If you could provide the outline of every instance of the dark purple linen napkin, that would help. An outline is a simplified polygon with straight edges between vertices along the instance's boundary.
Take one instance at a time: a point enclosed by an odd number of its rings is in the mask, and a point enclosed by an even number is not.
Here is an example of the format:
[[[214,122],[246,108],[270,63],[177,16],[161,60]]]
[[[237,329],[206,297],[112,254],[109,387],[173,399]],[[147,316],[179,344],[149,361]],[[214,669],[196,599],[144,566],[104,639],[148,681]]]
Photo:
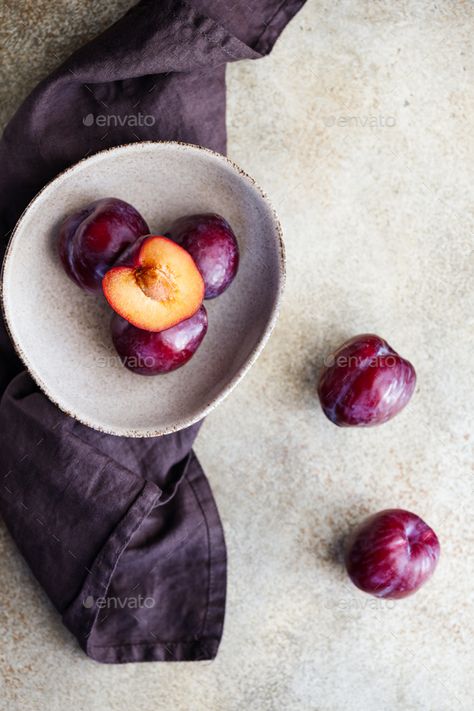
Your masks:
[[[57,410],[24,372],[2,325],[0,333],[1,438],[0,511],[24,558],[88,656],[105,663],[212,659],[216,655],[223,628],[226,585],[226,551],[222,527],[209,484],[191,447],[201,424],[161,438],[137,439],[110,436],[89,429]],[[0,147],[0,225],[4,250],[8,234],[28,202],[47,181],[81,158],[107,147],[142,140],[184,140],[225,152],[225,64],[230,61],[256,58],[268,52],[286,24],[305,0],[260,0],[249,4],[243,0],[166,0],[162,2],[143,1],[103,34],[77,52],[34,90],[7,126]]]

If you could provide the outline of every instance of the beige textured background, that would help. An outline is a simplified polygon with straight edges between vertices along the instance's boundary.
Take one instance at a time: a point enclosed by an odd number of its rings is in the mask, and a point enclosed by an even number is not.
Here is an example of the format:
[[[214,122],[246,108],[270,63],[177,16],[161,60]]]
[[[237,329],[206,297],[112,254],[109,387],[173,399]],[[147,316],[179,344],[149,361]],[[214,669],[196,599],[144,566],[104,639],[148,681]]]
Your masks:
[[[309,0],[267,59],[229,68],[229,154],[257,179],[272,196],[284,224],[288,257],[288,284],[280,322],[262,357],[242,384],[207,421],[196,448],[211,481],[225,526],[229,551],[229,581],[226,626],[219,656],[214,663],[109,667],[94,664],[82,654],[33,580],[3,528],[0,537],[0,704],[2,709],[96,710],[255,711],[427,710],[442,711],[473,708],[474,676],[473,497],[473,364],[474,88],[474,7],[468,2],[349,0],[342,2]],[[368,330],[377,332],[417,366],[419,382],[413,403],[398,419],[378,429],[343,432],[324,419],[314,395],[315,378],[323,355],[341,339]],[[442,544],[442,559],[433,580],[413,598],[395,603],[374,600],[349,585],[340,564],[340,539],[362,515],[393,505],[415,510],[437,530]],[[0,29],[3,59],[0,86],[3,123],[40,77],[132,3],[121,0],[100,4],[90,0],[4,1]]]

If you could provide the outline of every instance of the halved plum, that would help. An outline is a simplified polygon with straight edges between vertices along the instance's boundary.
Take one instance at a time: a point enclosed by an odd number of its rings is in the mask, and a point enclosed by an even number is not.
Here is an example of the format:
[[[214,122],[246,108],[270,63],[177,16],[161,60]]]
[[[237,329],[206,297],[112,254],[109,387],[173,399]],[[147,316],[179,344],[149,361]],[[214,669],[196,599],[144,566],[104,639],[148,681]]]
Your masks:
[[[117,264],[105,274],[102,284],[105,296],[113,310],[136,327],[148,331],[157,332],[170,328],[194,315],[202,304],[205,289],[203,278],[189,253],[184,249],[166,237],[149,235],[140,239],[125,252]]]

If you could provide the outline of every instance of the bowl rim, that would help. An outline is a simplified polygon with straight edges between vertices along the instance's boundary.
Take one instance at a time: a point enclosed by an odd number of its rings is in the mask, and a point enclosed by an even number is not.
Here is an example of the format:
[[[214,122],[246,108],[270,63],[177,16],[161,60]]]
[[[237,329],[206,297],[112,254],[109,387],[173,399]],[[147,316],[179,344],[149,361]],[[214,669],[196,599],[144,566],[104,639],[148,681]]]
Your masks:
[[[136,438],[158,437],[180,431],[202,420],[224,400],[240,382],[254,364],[266,345],[278,319],[286,277],[286,259],[281,222],[269,197],[256,181],[234,161],[227,156],[207,147],[182,141],[139,141],[113,146],[88,155],[62,170],[45,184],[28,203],[20,215],[12,231],[6,247],[0,274],[0,304],[6,329],[15,351],[37,386],[58,409],[75,420],[93,429],[106,434]],[[13,334],[13,320],[8,310],[5,280],[14,241],[25,216],[42,195],[55,183],[82,164],[95,159],[105,154],[131,150],[140,150],[150,146],[160,147],[171,146],[182,150],[208,154],[228,166],[257,191],[269,210],[275,227],[278,253],[278,273],[276,293],[268,321],[256,344],[244,363],[216,396],[196,413],[182,418],[174,424],[156,429],[148,427],[136,429],[118,428],[114,429],[71,411],[67,404],[59,402],[39,375]]]

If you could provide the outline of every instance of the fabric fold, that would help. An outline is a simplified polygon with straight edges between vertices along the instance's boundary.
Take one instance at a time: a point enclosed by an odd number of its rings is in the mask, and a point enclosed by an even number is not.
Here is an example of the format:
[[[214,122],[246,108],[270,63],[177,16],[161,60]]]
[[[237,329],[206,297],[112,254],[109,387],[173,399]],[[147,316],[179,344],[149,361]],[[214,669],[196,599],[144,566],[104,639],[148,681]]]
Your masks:
[[[197,460],[192,453],[187,475],[176,495],[167,506],[153,505],[153,493],[145,488],[139,500],[108,541],[92,571],[94,577],[87,579],[81,591],[64,616],[65,624],[75,633],[84,649],[95,660],[106,663],[138,661],[182,661],[211,659],[216,655],[222,633],[225,605],[226,556],[222,529],[210,489]],[[141,523],[128,539],[129,529],[136,515],[141,512]],[[106,595],[96,581],[109,578]],[[84,606],[90,611],[91,617],[83,615]],[[183,509],[189,512],[185,518],[182,514]],[[148,515],[143,515],[151,504]],[[128,545],[123,548],[124,539]]]
[[[155,440],[132,440],[126,460],[130,468],[117,461],[122,438],[105,438],[64,416],[38,391],[28,375],[22,373],[13,380],[3,397],[0,408],[0,431],[15,431],[19,436],[2,437],[3,486],[0,497],[3,518],[28,564],[86,653],[101,662],[209,659],[216,655],[223,627],[226,581],[226,552],[223,531],[208,482],[191,447],[198,428]],[[147,467],[143,467],[137,453],[142,443],[154,443],[146,449]],[[114,456],[101,450],[103,441],[117,444]],[[159,461],[162,448],[167,468]],[[53,464],[38,467],[38,461]]]

